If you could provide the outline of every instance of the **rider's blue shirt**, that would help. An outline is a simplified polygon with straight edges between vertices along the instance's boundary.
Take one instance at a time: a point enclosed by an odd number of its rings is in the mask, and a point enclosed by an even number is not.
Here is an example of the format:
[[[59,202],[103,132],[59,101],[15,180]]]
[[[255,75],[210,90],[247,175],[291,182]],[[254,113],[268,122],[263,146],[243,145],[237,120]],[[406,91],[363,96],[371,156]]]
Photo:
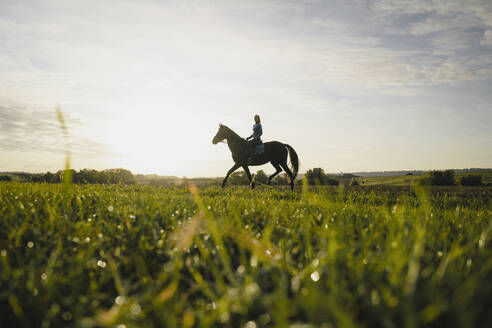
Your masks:
[[[260,139],[260,138],[262,134],[262,128],[261,123],[257,123],[253,125],[253,138],[256,139]]]

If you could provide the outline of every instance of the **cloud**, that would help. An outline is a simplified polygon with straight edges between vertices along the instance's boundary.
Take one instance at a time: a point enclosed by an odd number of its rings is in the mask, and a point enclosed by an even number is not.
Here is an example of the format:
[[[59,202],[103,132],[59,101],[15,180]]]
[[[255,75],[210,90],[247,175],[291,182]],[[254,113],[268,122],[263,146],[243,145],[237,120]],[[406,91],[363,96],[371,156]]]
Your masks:
[[[92,156],[109,153],[100,140],[121,152],[139,148],[137,160],[148,157],[143,150],[150,140],[162,139],[168,152],[174,146],[180,122],[186,122],[187,129],[199,135],[207,134],[203,127],[208,122],[227,119],[232,124],[241,124],[253,109],[274,119],[295,117],[300,113],[312,113],[312,118],[306,119],[305,126],[320,124],[319,138],[326,137],[329,124],[324,122],[326,112],[333,116],[359,118],[356,107],[376,112],[379,107],[401,108],[401,101],[411,101],[424,113],[426,104],[419,97],[427,90],[456,87],[458,94],[461,86],[490,83],[492,72],[490,4],[484,1],[341,1],[218,1],[186,2],[130,1],[110,2],[90,1],[82,3],[59,1],[25,3],[0,0],[0,105],[5,98],[14,101],[0,106],[0,149],[19,149],[48,152],[64,152],[65,146],[51,105],[58,101],[69,118],[79,117],[86,124],[71,130],[71,150]],[[198,146],[194,137],[179,143],[203,152],[203,159],[212,156],[205,144]],[[372,108],[366,105],[375,98],[383,100]],[[278,128],[278,135],[289,135],[288,131]],[[310,145],[309,137],[301,136],[306,144]],[[436,97],[447,98],[445,91]]]
[[[69,139],[65,140],[54,112],[47,112],[27,109],[17,105],[0,104],[0,150],[5,151],[34,152],[32,153],[52,153],[56,154],[63,153],[68,149],[72,154],[91,157],[101,157],[108,156],[108,150],[101,144],[75,134],[71,131],[71,127],[76,126],[82,123],[66,114],[65,117],[69,130]]]
[[[492,46],[492,30],[488,29],[490,30],[485,31],[483,35],[483,37],[480,42],[481,45],[485,47],[488,46]]]

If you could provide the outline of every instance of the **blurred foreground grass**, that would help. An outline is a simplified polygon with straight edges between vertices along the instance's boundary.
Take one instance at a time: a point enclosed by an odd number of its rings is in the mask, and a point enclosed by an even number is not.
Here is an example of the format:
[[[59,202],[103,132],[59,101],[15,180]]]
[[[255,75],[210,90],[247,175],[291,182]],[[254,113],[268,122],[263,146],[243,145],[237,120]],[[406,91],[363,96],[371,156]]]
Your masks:
[[[117,327],[407,327],[435,326],[490,327],[492,323],[492,246],[490,239],[492,224],[492,189],[480,189],[475,191],[455,189],[429,194],[425,190],[405,191],[346,190],[330,188],[294,193],[272,189],[251,191],[244,188],[191,190],[133,186],[68,185],[0,183],[0,326],[31,327],[69,326],[84,327],[102,326]]]

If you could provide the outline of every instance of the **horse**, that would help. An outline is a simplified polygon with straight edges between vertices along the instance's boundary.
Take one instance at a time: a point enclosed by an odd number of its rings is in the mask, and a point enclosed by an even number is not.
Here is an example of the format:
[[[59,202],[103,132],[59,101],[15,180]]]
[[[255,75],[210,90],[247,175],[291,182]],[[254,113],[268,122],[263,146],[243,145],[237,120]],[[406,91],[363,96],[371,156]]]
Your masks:
[[[291,190],[294,190],[294,180],[297,175],[299,167],[299,161],[298,156],[294,149],[289,145],[276,141],[268,142],[264,143],[264,153],[256,155],[252,158],[252,162],[248,164],[248,159],[247,152],[248,142],[224,124],[219,124],[219,129],[212,141],[214,145],[226,139],[229,148],[232,154],[232,158],[235,163],[227,173],[222,183],[222,188],[225,187],[228,177],[241,166],[243,168],[250,182],[252,190],[256,186],[252,178],[248,165],[256,166],[265,164],[269,162],[273,165],[276,170],[268,179],[268,185],[273,178],[284,170],[290,179]],[[288,154],[290,158],[291,169],[287,164],[287,158]]]

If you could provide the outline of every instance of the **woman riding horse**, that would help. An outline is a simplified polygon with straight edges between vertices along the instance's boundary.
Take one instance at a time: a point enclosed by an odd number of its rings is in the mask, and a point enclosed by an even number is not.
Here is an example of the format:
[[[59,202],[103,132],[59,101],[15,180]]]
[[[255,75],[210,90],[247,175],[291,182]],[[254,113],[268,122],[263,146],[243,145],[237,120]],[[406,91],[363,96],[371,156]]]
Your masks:
[[[270,161],[277,171],[268,178],[268,184],[270,184],[271,180],[283,170],[286,172],[290,180],[291,191],[294,187],[294,181],[299,169],[299,160],[296,152],[290,145],[275,141],[264,143],[264,149],[263,153],[255,156],[252,164],[248,163],[248,159],[247,152],[248,142],[225,125],[219,124],[219,129],[212,141],[214,145],[223,140],[227,140],[227,144],[232,153],[232,157],[235,163],[233,167],[228,171],[222,183],[222,187],[224,187],[230,174],[231,174],[240,167],[243,167],[253,189],[255,185],[248,167],[250,165],[262,165]],[[289,155],[292,171],[287,164],[287,158]]]
[[[256,146],[261,144],[262,142],[261,138],[262,134],[262,127],[260,118],[258,114],[257,113],[254,117],[253,133],[253,134],[245,139],[248,141],[248,153],[249,155],[248,164],[252,164],[252,158],[255,152],[255,148]]]

